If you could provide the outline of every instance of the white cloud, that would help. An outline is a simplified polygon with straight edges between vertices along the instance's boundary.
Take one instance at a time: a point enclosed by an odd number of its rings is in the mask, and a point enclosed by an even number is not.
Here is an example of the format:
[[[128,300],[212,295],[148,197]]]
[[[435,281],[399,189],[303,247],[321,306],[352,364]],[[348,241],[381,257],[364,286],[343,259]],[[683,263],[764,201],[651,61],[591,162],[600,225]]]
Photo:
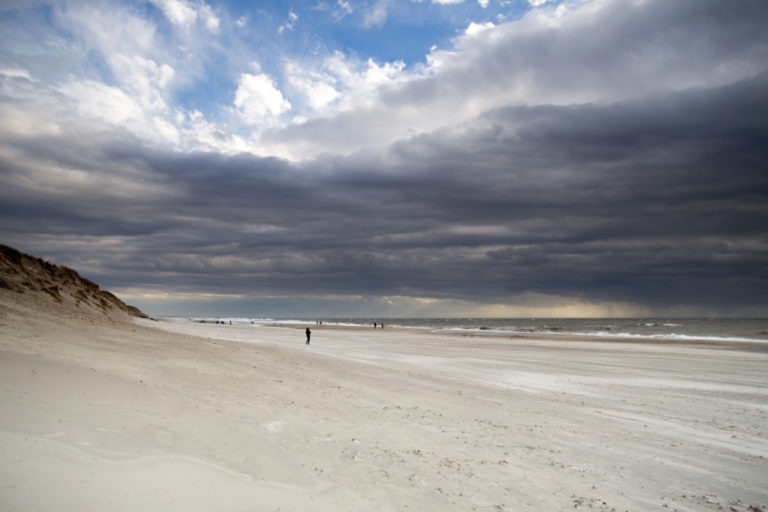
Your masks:
[[[372,59],[362,61],[358,59],[348,57],[339,50],[318,63],[308,59],[302,61],[288,60],[285,65],[284,72],[287,83],[286,87],[288,92],[303,99],[306,110],[302,110],[300,102],[295,106],[300,114],[294,117],[295,122],[310,118],[316,118],[317,114],[331,115],[339,111],[352,110],[377,101],[378,89],[383,86],[396,84],[408,80],[403,61],[378,63]]]
[[[382,26],[388,18],[388,11],[391,0],[378,0],[370,10],[364,16],[363,26],[367,28]]]
[[[347,58],[342,52],[338,51],[326,58],[322,64],[323,71],[336,79],[337,87],[344,95],[340,102],[341,109],[346,110],[370,104],[376,101],[376,90],[380,87],[406,81],[405,65],[402,61],[388,62],[379,65],[372,58],[362,62]]]
[[[104,123],[103,128],[112,127],[127,131],[153,144],[180,149],[196,149],[197,141],[193,138],[184,138],[180,128],[183,119],[171,114],[162,100],[156,100],[152,92],[146,97],[114,86],[109,86],[97,81],[74,78],[57,88],[59,104],[55,107],[67,124],[74,121],[73,128],[79,124],[67,112],[75,113],[77,119],[90,121],[95,120]],[[161,101],[157,105],[152,101]]]
[[[278,33],[281,34],[286,30],[294,30],[295,24],[299,17],[295,12],[289,10],[288,18],[285,23],[278,28]]]
[[[551,0],[528,0],[528,1],[530,5],[535,7],[540,6],[550,1]]]
[[[366,86],[378,86],[384,84],[393,82],[401,78],[405,65],[403,61],[387,62],[382,65],[377,64],[374,60],[369,58],[367,61],[367,68],[362,76]]]
[[[316,81],[314,82],[308,82],[306,85],[308,86],[307,90],[310,105],[316,110],[321,110],[341,96],[336,89],[326,82],[320,81]]]
[[[190,150],[199,150],[215,152],[226,154],[236,154],[251,151],[251,147],[244,139],[230,131],[225,131],[214,123],[208,121],[202,112],[194,110],[187,115],[178,112],[175,122],[177,126],[183,126],[181,147]]]
[[[269,117],[277,116],[291,108],[291,104],[285,99],[280,91],[276,88],[272,79],[267,74],[251,74],[245,73],[241,75],[235,95],[234,104],[245,121],[252,124],[263,122]]]
[[[74,79],[60,87],[59,91],[69,98],[74,105],[76,110],[84,117],[101,119],[110,123],[116,125],[132,120],[137,120],[143,118],[143,111],[140,105],[132,98],[119,88],[106,85],[100,82],[89,80],[80,80]]]
[[[152,0],[164,13],[169,20],[170,21],[175,24],[187,28],[194,24],[197,19],[197,11],[185,0]]]
[[[465,1],[463,0],[432,0],[432,3],[446,5],[462,3]]]
[[[355,11],[355,7],[351,5],[349,1],[343,0],[336,0],[336,6],[332,7],[326,3],[322,2],[319,3],[313,8],[319,10],[331,10],[331,14],[333,18],[337,21],[341,20]]]
[[[337,0],[337,3],[338,7],[348,14],[351,14],[354,10],[348,1],[344,0]]]
[[[154,116],[151,120],[154,130],[161,135],[162,139],[174,145],[178,145],[180,142],[180,134],[178,129],[170,122],[159,116]]]
[[[206,28],[210,31],[214,33],[218,32],[220,25],[220,18],[217,16],[212,8],[206,4],[201,4],[200,11],[205,21]]]
[[[109,63],[115,76],[124,89],[130,93],[142,107],[148,110],[162,110],[166,108],[166,103],[163,97],[164,91],[173,79],[175,72],[173,68],[167,64],[158,65],[155,61],[139,56],[131,56],[116,54],[109,57]]]
[[[478,24],[473,22],[472,21],[465,31],[466,36],[473,36],[485,31],[486,30],[491,29],[496,26],[491,22],[487,22],[482,24]]]
[[[157,0],[156,4],[174,25],[185,29],[163,34],[150,19],[141,18],[136,10],[118,5],[105,10],[98,3],[84,2],[58,5],[55,12],[59,24],[69,27],[78,34],[77,44],[69,50],[82,55],[95,56],[109,68],[103,77],[91,76],[86,79],[73,76],[53,88],[65,98],[51,101],[59,113],[72,113],[89,120],[101,120],[151,143],[181,150],[209,149],[227,152],[235,145],[242,151],[244,146],[231,129],[210,129],[201,121],[194,121],[174,99],[175,88],[191,85],[201,78],[201,61],[211,45],[207,34],[220,30],[220,21],[216,11],[200,0],[169,1]]]
[[[34,79],[28,70],[17,67],[9,67],[7,68],[0,68],[0,96],[17,97],[23,97],[29,94],[35,94],[41,84]]]
[[[188,0],[150,0],[161,9],[166,16],[173,24],[181,27],[186,30],[190,29],[198,20],[202,20],[209,31],[214,32],[218,32],[220,25],[220,20],[211,7],[204,2],[199,0],[195,5]]]
[[[15,67],[16,68],[0,68],[0,74],[10,78],[21,78],[27,80],[32,80],[31,76],[27,70]]]
[[[242,28],[243,27],[248,23],[248,16],[244,15],[243,15],[236,20],[236,24],[237,26]]]
[[[295,88],[305,98],[307,103],[312,110],[316,112],[324,111],[331,104],[341,96],[334,86],[336,79],[329,74],[310,70],[295,61],[289,61],[286,65],[286,75],[291,87]]]
[[[157,51],[159,43],[157,38],[155,25],[148,20],[140,17],[130,10],[120,6],[113,6],[109,9],[101,9],[90,2],[77,2],[79,3],[62,4],[56,12],[62,24],[69,26],[76,30],[84,46],[81,51],[96,51],[101,54],[107,56],[117,53],[129,55],[147,55]]]
[[[61,62],[43,61],[44,67],[33,59],[28,69],[4,68],[0,74],[0,92],[21,99],[33,98],[55,123],[39,124],[48,132],[81,129],[80,120],[104,130],[118,129],[151,143],[179,150],[209,150],[227,153],[248,151],[249,147],[237,133],[241,126],[230,117],[232,112],[225,109],[212,112],[209,120],[194,118],[174,98],[177,88],[193,85],[202,78],[202,63],[217,42],[206,35],[222,29],[217,12],[201,0],[175,1],[157,0],[156,4],[174,25],[185,29],[168,32],[160,31],[153,20],[142,17],[140,10],[115,3],[106,8],[102,2],[75,2],[54,4],[52,13],[55,26],[65,27],[77,36],[70,39],[48,35],[44,40],[46,52],[53,50]],[[58,68],[69,74],[39,82],[37,76],[54,76]],[[216,126],[210,119],[218,119],[225,126]],[[76,73],[84,69],[89,71],[87,75]]]
[[[487,8],[489,4],[489,0],[478,0],[478,4],[483,8]]]

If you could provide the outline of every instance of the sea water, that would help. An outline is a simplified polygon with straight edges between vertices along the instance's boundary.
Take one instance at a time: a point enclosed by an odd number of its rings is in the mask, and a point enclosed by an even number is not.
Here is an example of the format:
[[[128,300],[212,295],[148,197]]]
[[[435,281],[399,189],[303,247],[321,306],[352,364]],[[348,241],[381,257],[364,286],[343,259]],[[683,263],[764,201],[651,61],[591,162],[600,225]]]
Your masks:
[[[242,325],[246,324],[261,325],[268,324],[313,326],[320,321],[325,325],[330,325],[373,328],[374,324],[391,328],[411,328],[435,331],[499,334],[552,334],[592,336],[611,338],[635,337],[677,340],[702,339],[725,341],[768,342],[768,318],[596,318],[592,319],[554,318],[380,318],[266,318],[255,316],[253,318],[241,317],[192,317],[187,320],[203,322]]]

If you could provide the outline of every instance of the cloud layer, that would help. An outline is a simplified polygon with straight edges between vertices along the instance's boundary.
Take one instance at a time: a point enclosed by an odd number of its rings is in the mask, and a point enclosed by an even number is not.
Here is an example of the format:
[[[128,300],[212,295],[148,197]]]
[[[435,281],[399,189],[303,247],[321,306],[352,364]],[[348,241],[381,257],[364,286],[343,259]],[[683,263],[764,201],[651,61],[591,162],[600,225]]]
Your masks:
[[[430,50],[422,64],[374,61],[335,50],[311,58],[285,54],[276,67],[253,54],[227,55],[228,82],[219,96],[191,95],[213,61],[245,19],[221,6],[169,0],[155,3],[156,11],[62,3],[9,13],[32,23],[42,8],[57,20],[55,27],[40,27],[49,55],[28,40],[6,46],[0,68],[0,233],[4,242],[74,267],[97,282],[165,312],[196,297],[208,308],[291,314],[516,314],[572,311],[602,314],[758,314],[768,311],[768,96],[768,9],[763,2],[598,1],[544,5],[502,22],[469,24],[447,47]],[[283,35],[300,31],[301,12],[274,21]],[[120,27],[132,38],[110,37],[104,30],[109,17],[124,17]],[[220,48],[200,51],[203,32]],[[187,63],[172,43],[187,43]],[[61,69],[43,72],[55,56]],[[86,35],[64,38],[64,28]]]

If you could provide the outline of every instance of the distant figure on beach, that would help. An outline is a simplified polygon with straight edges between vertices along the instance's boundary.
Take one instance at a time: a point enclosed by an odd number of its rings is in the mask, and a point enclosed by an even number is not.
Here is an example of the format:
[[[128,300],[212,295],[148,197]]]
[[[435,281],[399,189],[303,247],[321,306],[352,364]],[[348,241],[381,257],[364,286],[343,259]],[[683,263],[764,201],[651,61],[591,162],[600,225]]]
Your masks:
[[[307,326],[306,331],[306,344],[310,344],[310,340],[311,332],[309,328]]]
[[[378,322],[374,322],[374,329],[376,329],[378,324],[376,323]]]
[[[381,326],[382,331],[384,328],[384,324],[382,321]]]

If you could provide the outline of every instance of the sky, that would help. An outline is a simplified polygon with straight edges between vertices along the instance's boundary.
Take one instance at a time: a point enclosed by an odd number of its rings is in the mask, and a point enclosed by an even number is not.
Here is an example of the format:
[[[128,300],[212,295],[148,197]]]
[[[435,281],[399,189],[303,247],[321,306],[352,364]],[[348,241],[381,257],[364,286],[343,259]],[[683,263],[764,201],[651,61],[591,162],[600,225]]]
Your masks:
[[[193,0],[5,0],[0,3],[0,242],[73,269],[150,314],[267,317],[505,316],[509,317],[698,316],[768,316],[768,21],[768,2],[707,0],[319,0],[284,2]]]

